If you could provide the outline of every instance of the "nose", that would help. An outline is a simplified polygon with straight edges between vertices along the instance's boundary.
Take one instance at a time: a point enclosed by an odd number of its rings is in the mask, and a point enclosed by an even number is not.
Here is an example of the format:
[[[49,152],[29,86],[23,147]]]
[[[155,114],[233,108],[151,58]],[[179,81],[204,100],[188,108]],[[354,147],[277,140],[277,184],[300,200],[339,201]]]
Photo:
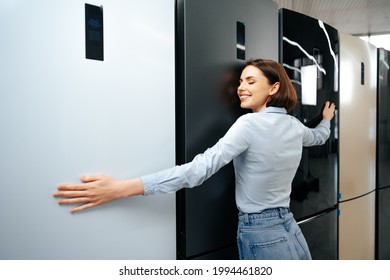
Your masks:
[[[237,89],[237,91],[238,93],[244,90],[243,83],[240,83]]]

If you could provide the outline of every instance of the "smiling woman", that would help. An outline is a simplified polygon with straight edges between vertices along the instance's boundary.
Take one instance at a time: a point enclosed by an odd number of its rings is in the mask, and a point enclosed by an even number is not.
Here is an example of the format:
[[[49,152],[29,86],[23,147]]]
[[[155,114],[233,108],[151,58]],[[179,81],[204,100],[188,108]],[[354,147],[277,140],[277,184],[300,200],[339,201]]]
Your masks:
[[[277,92],[280,84],[278,82],[272,85],[269,84],[268,80],[258,68],[250,65],[243,70],[240,80],[240,85],[238,88],[238,93],[241,103],[241,107],[244,109],[250,109],[254,112],[258,112],[266,107],[266,104],[269,98]]]
[[[263,59],[254,59],[247,62],[240,79],[240,85],[238,88],[238,92],[241,102],[241,108],[250,109],[254,112],[258,112],[266,107],[272,106],[279,107],[284,107],[289,112],[294,108],[297,102],[297,98],[295,90],[283,67],[275,61]]]

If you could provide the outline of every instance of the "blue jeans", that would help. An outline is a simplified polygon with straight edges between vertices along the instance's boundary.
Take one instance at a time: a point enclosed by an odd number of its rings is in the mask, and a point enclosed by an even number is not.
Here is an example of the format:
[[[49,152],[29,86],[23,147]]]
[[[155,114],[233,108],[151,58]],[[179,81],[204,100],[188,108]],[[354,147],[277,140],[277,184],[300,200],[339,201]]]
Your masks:
[[[308,246],[304,237],[292,214],[288,208],[275,208],[265,210],[260,213],[254,213],[248,214],[240,212],[238,225],[237,240],[240,259],[247,260],[296,260],[311,259],[311,255]]]

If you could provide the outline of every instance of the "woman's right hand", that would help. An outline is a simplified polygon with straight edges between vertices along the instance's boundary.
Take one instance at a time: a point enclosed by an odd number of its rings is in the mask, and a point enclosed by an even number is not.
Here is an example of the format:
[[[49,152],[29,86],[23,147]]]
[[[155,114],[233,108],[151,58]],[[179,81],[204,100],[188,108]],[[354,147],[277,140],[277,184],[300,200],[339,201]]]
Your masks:
[[[61,198],[57,201],[61,205],[68,204],[79,205],[71,209],[72,214],[73,213],[84,210],[121,198],[138,195],[142,195],[144,192],[142,181],[138,178],[130,180],[117,180],[112,177],[103,175],[81,176],[81,183],[71,184],[62,184],[57,187],[57,191],[53,195]]]
[[[322,113],[323,117],[324,120],[328,120],[330,121],[334,116],[335,108],[335,104],[328,101],[325,104],[325,106]]]

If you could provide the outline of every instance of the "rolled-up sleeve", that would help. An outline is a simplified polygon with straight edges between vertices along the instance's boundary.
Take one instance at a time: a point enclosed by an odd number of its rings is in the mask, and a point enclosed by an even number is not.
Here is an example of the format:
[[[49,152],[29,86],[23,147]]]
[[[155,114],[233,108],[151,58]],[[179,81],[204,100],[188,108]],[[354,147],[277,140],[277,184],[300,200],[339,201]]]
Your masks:
[[[310,146],[320,145],[324,144],[329,137],[330,135],[330,121],[328,120],[323,120],[314,128],[312,128],[304,127],[303,142],[303,146],[307,147]]]
[[[223,167],[248,148],[251,141],[250,123],[245,115],[237,120],[228,131],[213,147],[209,148],[203,153],[196,156],[191,162],[148,175],[140,176],[144,186],[144,194],[148,195],[160,193],[172,193],[184,188],[191,188],[201,184]]]

